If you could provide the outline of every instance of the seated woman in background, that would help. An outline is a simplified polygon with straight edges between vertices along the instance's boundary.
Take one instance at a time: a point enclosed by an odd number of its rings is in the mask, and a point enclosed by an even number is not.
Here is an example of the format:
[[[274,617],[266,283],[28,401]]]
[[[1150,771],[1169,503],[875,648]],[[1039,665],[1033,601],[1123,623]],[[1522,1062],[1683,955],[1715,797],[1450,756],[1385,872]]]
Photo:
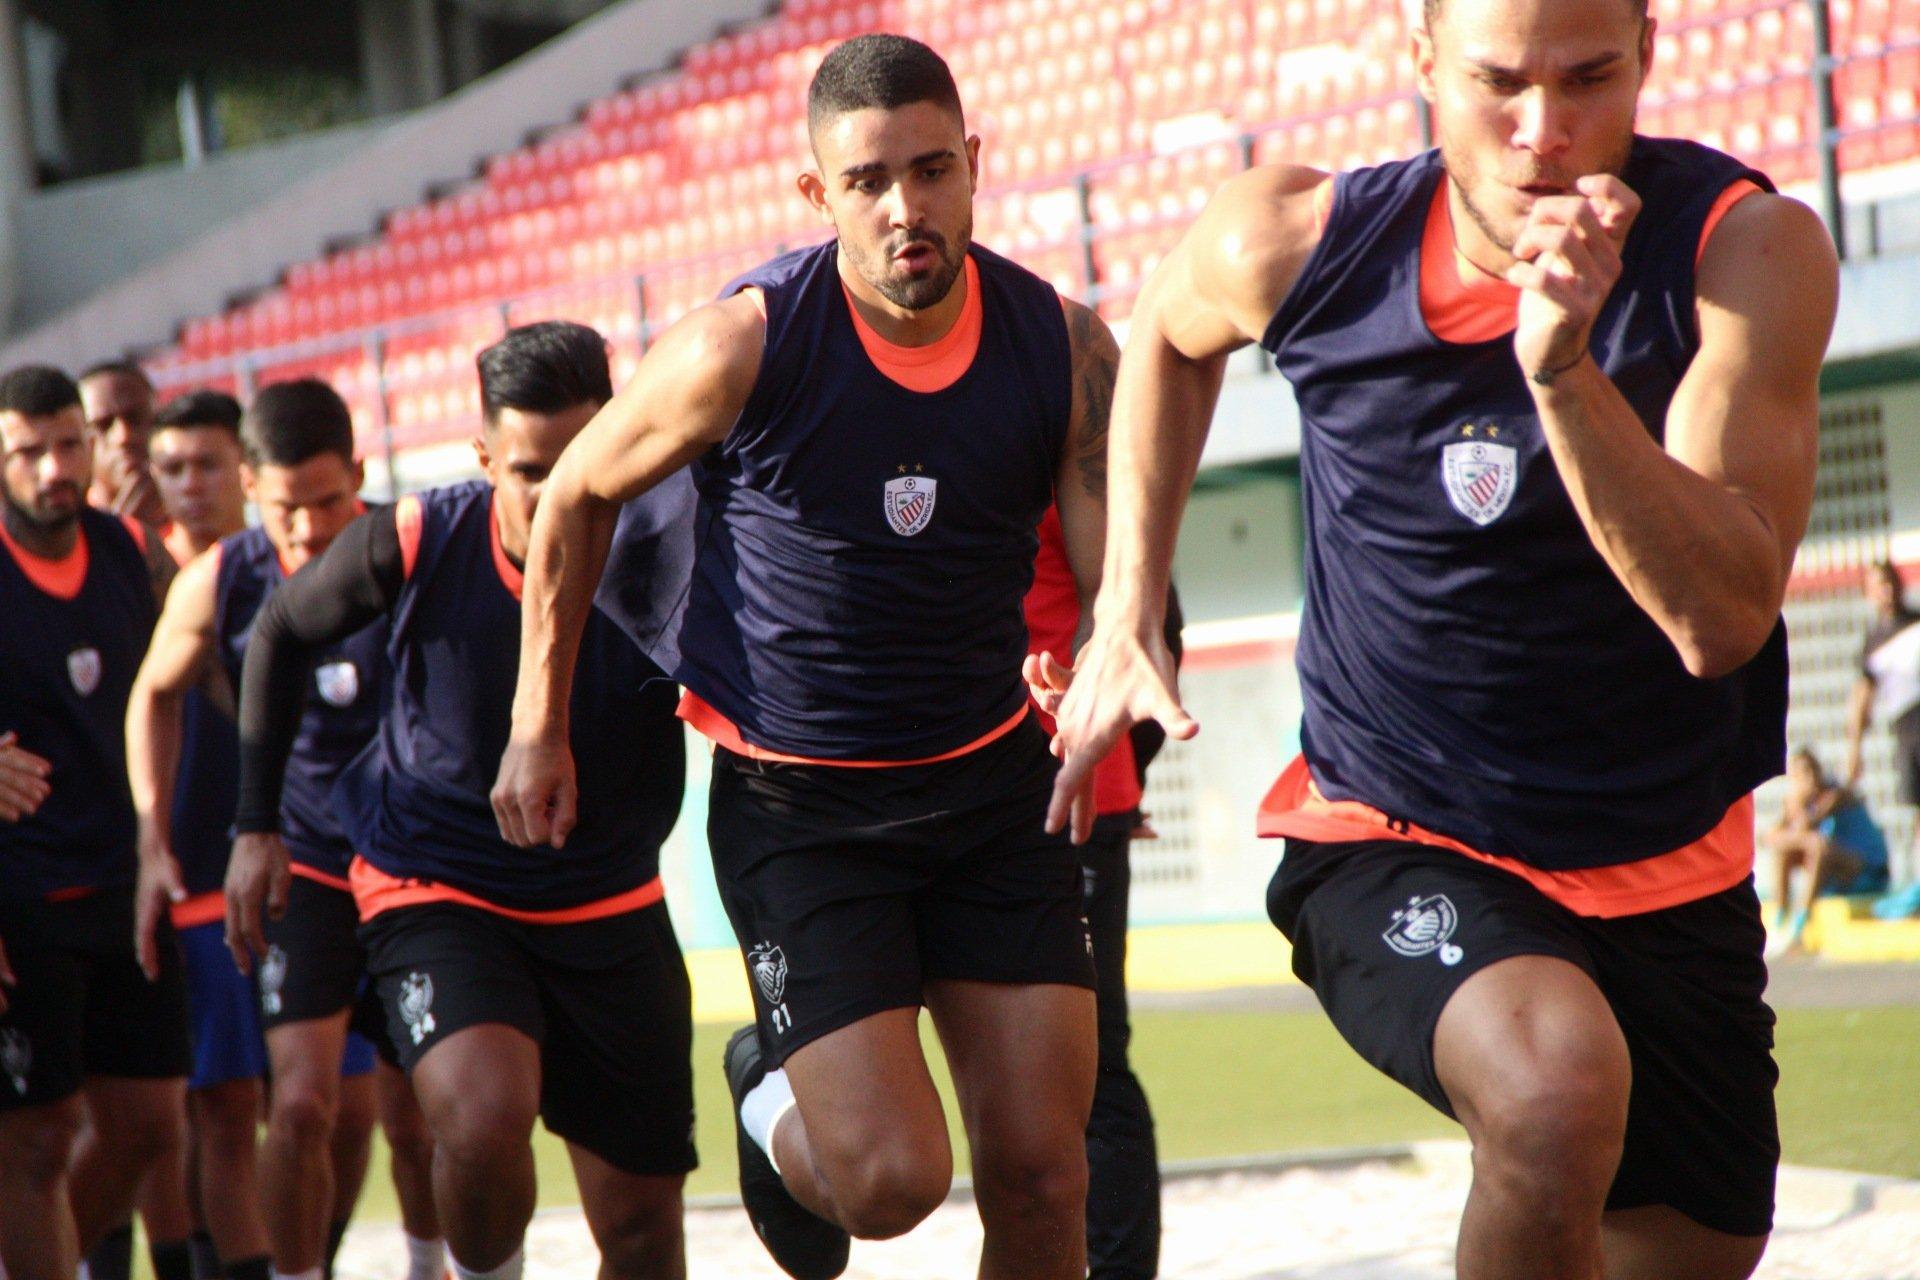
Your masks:
[[[1812,751],[1803,747],[1794,752],[1788,762],[1786,795],[1780,818],[1766,838],[1775,855],[1775,925],[1767,950],[1771,956],[1799,947],[1815,893],[1849,895],[1883,893],[1888,885],[1888,848],[1883,834],[1856,792],[1831,780]],[[1796,869],[1805,872],[1797,878],[1802,887],[1796,906],[1793,891]]]

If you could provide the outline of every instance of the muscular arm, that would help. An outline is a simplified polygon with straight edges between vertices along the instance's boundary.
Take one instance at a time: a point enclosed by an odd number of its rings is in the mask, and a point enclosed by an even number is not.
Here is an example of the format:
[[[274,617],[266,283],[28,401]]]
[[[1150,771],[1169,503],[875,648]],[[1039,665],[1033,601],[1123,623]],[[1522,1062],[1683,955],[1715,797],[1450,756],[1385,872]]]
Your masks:
[[[752,394],[764,343],[764,320],[751,298],[740,295],[695,310],[670,329],[645,356],[631,381],[571,442],[546,482],[531,533],[523,590],[521,660],[514,702],[513,731],[492,799],[504,838],[520,846],[562,842],[573,821],[572,769],[567,745],[569,700],[578,647],[602,573],[622,503],[647,491],[725,439]]]
[[[1250,171],[1227,182],[1150,279],[1137,302],[1116,382],[1111,438],[1108,530],[1101,590],[1094,607],[1095,627],[1060,710],[1057,749],[1065,758],[1047,823],[1055,830],[1066,820],[1067,802],[1123,732],[1151,717],[1182,739],[1198,730],[1174,696],[1174,666],[1162,633],[1179,518],[1195,475],[1230,353],[1260,338],[1318,241],[1313,194],[1329,175],[1299,166],[1277,166]]]
[[[1703,678],[1725,675],[1753,658],[1777,622],[1791,565],[1810,512],[1817,444],[1818,374],[1837,306],[1837,267],[1832,246],[1816,216],[1796,201],[1758,194],[1735,204],[1711,239],[1696,278],[1700,348],[1668,410],[1665,448],[1651,438],[1630,405],[1590,358],[1545,385],[1529,381],[1555,463],[1593,543],[1622,584],[1672,641],[1689,671]]]
[[[251,632],[243,665],[239,705],[240,775],[235,830],[241,834],[278,832],[280,828],[279,810],[286,766],[304,709],[305,684],[319,651],[358,632],[391,608],[406,579],[393,507],[368,511],[343,530],[322,554],[279,586],[262,608]]]
[[[214,665],[216,582],[219,554],[217,546],[189,562],[172,582],[150,644],[131,691],[126,718],[126,746],[129,781],[140,826],[139,848],[142,859],[170,853],[171,804],[181,751],[183,702],[187,692],[206,678]]]
[[[1093,621],[1092,603],[1099,593],[1104,552],[1108,482],[1108,438],[1114,386],[1120,351],[1107,325],[1089,308],[1077,302],[1062,300],[1070,334],[1073,393],[1069,428],[1055,487],[1065,551],[1082,607],[1073,649],[1077,651],[1090,635]]]

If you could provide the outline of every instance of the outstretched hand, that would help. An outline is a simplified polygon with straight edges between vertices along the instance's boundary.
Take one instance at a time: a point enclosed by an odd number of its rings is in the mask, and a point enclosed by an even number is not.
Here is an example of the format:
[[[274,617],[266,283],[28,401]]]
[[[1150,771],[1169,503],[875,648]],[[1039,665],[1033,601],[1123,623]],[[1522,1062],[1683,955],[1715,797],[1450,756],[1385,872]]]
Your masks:
[[[1176,688],[1174,660],[1157,626],[1145,635],[1127,628],[1098,625],[1072,670],[1052,662],[1052,671],[1031,657],[1027,665],[1029,687],[1044,683],[1050,693],[1059,689],[1054,713],[1058,722],[1052,750],[1062,761],[1048,811],[1045,829],[1054,833],[1071,823],[1074,843],[1083,843],[1090,836],[1094,817],[1092,794],[1094,769],[1134,725],[1150,719],[1158,722],[1171,739],[1190,740],[1200,728],[1180,702]]]

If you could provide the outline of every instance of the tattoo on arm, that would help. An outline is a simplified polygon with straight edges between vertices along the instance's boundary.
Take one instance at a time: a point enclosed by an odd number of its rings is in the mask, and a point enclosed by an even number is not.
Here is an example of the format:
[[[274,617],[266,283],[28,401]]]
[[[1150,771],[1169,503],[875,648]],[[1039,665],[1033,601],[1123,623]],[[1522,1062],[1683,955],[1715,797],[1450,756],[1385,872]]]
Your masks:
[[[1104,501],[1106,497],[1108,472],[1107,449],[1114,387],[1119,358],[1118,347],[1111,334],[1089,307],[1075,307],[1070,311],[1075,389],[1080,403],[1078,420],[1074,423],[1070,446],[1082,484],[1088,493]]]

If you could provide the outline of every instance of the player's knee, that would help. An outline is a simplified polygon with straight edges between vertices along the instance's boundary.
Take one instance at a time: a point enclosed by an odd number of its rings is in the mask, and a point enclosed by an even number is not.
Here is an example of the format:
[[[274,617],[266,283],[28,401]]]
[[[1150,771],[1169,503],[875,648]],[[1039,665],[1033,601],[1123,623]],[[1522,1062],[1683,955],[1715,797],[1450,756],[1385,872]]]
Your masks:
[[[325,1143],[331,1139],[337,1116],[336,1099],[326,1091],[294,1080],[275,1084],[268,1119],[269,1132],[277,1139],[301,1145]]]
[[[80,1132],[80,1114],[76,1107],[57,1105],[17,1114],[9,1118],[4,1130],[4,1146],[0,1148],[0,1172],[7,1173],[34,1187],[50,1186],[64,1176]]]
[[[974,1173],[977,1195],[984,1209],[990,1204],[997,1211],[1033,1219],[1057,1220],[1083,1212],[1087,1191],[1088,1175],[1083,1138],[1072,1132],[1054,1143],[1023,1143],[1015,1149],[976,1153]]]
[[[855,1237],[872,1240],[887,1239],[903,1235],[930,1216],[944,1201],[951,1187],[952,1159],[950,1151],[903,1145],[871,1151],[847,1174],[834,1180],[833,1195],[842,1225]]]
[[[684,1274],[681,1260],[684,1253],[682,1196],[676,1186],[672,1191],[638,1197],[623,1207],[617,1219],[596,1231],[595,1240],[601,1252],[605,1274],[627,1280]]]
[[[490,1169],[522,1158],[528,1147],[536,1114],[536,1106],[523,1106],[511,1100],[490,1099],[482,1097],[439,1109],[434,1118],[433,1142],[446,1157],[459,1166]]]
[[[1566,1188],[1571,1184],[1607,1183],[1618,1164],[1624,1141],[1630,1075],[1624,1064],[1605,1051],[1522,1055],[1523,1060],[1502,1072],[1500,1082],[1478,1104],[1474,1133],[1476,1168],[1502,1172],[1544,1190]]]

